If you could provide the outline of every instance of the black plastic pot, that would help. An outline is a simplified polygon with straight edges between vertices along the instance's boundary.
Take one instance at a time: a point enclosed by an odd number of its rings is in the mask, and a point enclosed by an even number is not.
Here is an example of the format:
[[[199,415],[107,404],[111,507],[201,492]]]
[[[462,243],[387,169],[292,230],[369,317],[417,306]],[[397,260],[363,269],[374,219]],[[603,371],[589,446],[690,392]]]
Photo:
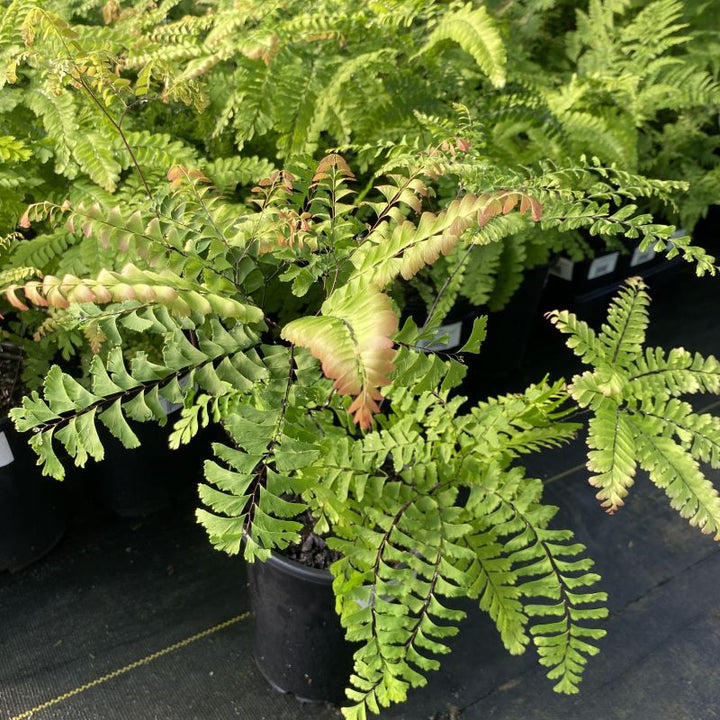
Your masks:
[[[107,432],[102,438],[107,453],[104,462],[98,466],[97,477],[92,480],[99,503],[112,514],[122,517],[140,517],[150,515],[167,507],[180,498],[186,498],[194,502],[197,495],[197,484],[202,478],[203,461],[211,456],[210,440],[220,440],[221,430],[207,429],[198,434],[190,443],[172,451],[167,444],[172,424],[161,427],[152,422],[131,424],[142,445],[130,451]]]
[[[66,518],[62,486],[58,481],[42,476],[34,454],[28,444],[28,435],[18,433],[7,418],[1,418],[0,426],[0,570],[18,571],[42,557],[54,547],[63,535],[66,527]]]
[[[248,564],[251,606],[254,614],[254,658],[261,673],[277,691],[294,694],[300,701],[340,703],[345,700],[344,690],[348,684],[352,666],[353,646],[345,640],[339,619],[334,610],[335,603],[331,585],[332,577],[329,571],[311,568],[273,554],[269,561]]]
[[[548,266],[539,266],[526,271],[522,283],[503,310],[490,312],[476,307],[466,324],[468,336],[476,316],[487,314],[487,337],[481,346],[479,356],[467,355],[468,372],[461,388],[461,394],[466,395],[473,402],[502,393],[519,391],[525,384],[524,369],[528,361],[528,350],[533,331],[537,324],[542,322],[541,301],[548,274]]]

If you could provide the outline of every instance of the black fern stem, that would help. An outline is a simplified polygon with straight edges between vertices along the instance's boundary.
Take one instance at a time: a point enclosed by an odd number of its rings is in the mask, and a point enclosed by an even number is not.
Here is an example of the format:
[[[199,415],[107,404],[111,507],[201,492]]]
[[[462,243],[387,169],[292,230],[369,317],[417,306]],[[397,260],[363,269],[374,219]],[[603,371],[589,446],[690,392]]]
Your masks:
[[[77,74],[76,79],[94,103],[108,120],[116,131],[128,152],[132,162],[140,178],[146,192],[147,198],[152,200],[153,196],[144,174],[140,167],[134,152],[129,144],[125,135],[119,123],[115,120],[82,77],[82,73],[68,47],[64,37],[57,29],[51,20],[50,25],[54,28]],[[48,14],[43,11],[46,19],[50,20]]]
[[[129,143],[120,125],[114,119],[92,90],[87,84],[79,72],[77,79],[92,100],[112,125],[118,134],[130,157],[134,167],[140,178],[145,190],[147,198],[151,201],[154,197],[145,176]]]
[[[462,257],[452,272],[448,275],[439,291],[438,292],[428,312],[425,322],[420,330],[424,330],[430,323],[439,302],[442,296],[445,292],[452,281],[463,266],[475,246],[471,243],[464,253]]]

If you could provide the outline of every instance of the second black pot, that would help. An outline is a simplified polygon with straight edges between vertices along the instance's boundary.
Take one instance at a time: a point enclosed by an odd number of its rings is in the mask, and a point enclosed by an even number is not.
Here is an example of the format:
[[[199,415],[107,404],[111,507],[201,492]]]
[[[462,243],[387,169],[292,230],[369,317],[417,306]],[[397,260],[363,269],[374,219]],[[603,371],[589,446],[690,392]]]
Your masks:
[[[280,692],[289,693],[304,701],[343,703],[352,667],[353,646],[345,640],[340,621],[334,610],[335,602],[331,584],[332,577],[329,571],[311,568],[273,554],[269,561],[248,564],[251,604],[254,615],[254,657],[258,668],[271,685]]]
[[[138,517],[147,516],[169,506],[178,499],[194,503],[197,493],[197,485],[202,479],[203,462],[212,455],[211,442],[223,440],[224,435],[218,426],[203,429],[189,443],[171,451],[167,442],[172,428],[170,423],[163,428],[152,422],[140,424],[134,422],[131,426],[141,442],[141,447],[131,450],[126,449],[118,440],[106,433],[103,438],[106,451],[106,459],[103,464],[98,466],[98,476],[93,483],[100,504],[111,513],[123,517]]]
[[[18,571],[40,558],[55,546],[65,531],[66,519],[62,486],[58,481],[42,476],[34,454],[28,444],[28,436],[17,432],[7,418],[1,418],[0,423],[0,570]]]

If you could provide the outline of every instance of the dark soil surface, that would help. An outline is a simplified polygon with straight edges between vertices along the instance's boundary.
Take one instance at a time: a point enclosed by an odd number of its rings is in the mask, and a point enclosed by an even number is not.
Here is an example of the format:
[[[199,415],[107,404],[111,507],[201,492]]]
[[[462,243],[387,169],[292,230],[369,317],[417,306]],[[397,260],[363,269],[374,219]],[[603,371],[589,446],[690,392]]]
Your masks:
[[[311,531],[315,521],[310,512],[307,511],[297,519],[305,525],[301,532],[302,539],[300,543],[290,546],[282,553],[285,557],[310,567],[321,569],[327,569],[334,562],[341,557],[340,553],[329,548],[324,538]]]

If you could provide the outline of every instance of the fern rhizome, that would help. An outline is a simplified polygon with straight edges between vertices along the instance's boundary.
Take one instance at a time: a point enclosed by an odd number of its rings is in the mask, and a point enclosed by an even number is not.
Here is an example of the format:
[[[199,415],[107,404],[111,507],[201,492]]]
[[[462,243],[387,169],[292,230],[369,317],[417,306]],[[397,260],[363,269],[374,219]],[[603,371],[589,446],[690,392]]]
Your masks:
[[[451,600],[471,597],[494,622],[509,653],[522,653],[531,643],[558,692],[576,693],[588,657],[597,653],[607,599],[584,547],[554,521],[556,508],[542,502],[543,482],[525,474],[522,457],[571,441],[588,416],[589,471],[601,505],[611,513],[621,508],[640,469],[669,496],[671,505],[700,530],[720,538],[720,499],[701,468],[720,466],[720,420],[695,411],[685,395],[720,392],[719,362],[681,349],[644,348],[649,293],[640,278],[631,280],[611,303],[606,322],[597,332],[566,311],[549,315],[589,370],[567,382],[545,380],[520,393],[471,402],[458,393],[467,366],[485,338],[482,318],[456,356],[426,349],[457,294],[500,301],[509,291],[484,282],[481,274],[514,277],[526,261],[590,235],[684,257],[700,273],[715,273],[715,259],[646,212],[651,203],[671,206],[686,178],[650,179],[634,168],[632,138],[612,141],[617,116],[581,111],[575,104],[592,100],[591,88],[549,91],[530,81],[534,47],[508,54],[505,22],[477,2],[317,3],[244,3],[203,3],[203,14],[176,16],[173,4],[104,5],[106,26],[71,21],[96,15],[98,3],[70,4],[64,15],[27,0],[13,0],[0,25],[0,55],[10,90],[5,107],[20,108],[17,125],[0,144],[1,161],[29,172],[2,210],[20,224],[3,248],[2,289],[18,318],[36,317],[39,342],[58,334],[84,345],[85,376],[75,377],[54,364],[11,417],[30,440],[45,474],[62,479],[59,446],[80,466],[105,457],[98,423],[130,449],[139,445],[133,422],[168,422],[165,400],[183,405],[169,438],[176,448],[212,422],[227,432],[207,459],[197,515],[215,547],[255,562],[298,541],[306,511],[340,556],[331,569],[338,613],[349,640],[359,643],[344,716],[359,720],[405,698],[410,688],[424,684],[464,617]],[[429,300],[425,322],[401,321],[402,287],[416,282]],[[607,43],[626,4],[596,1],[586,16],[608,24]],[[576,46],[590,69],[602,60],[580,22]],[[472,101],[455,108],[436,90],[441,81]],[[648,17],[631,15],[623,40],[630,42]],[[710,78],[693,89],[691,105],[716,88]],[[662,0],[669,33],[675,35],[675,4]],[[23,119],[42,142],[21,141]],[[527,2],[528,19],[552,3]],[[550,109],[556,121],[549,136],[541,132]],[[316,154],[326,140],[346,148]],[[591,134],[615,153],[584,143]]]

